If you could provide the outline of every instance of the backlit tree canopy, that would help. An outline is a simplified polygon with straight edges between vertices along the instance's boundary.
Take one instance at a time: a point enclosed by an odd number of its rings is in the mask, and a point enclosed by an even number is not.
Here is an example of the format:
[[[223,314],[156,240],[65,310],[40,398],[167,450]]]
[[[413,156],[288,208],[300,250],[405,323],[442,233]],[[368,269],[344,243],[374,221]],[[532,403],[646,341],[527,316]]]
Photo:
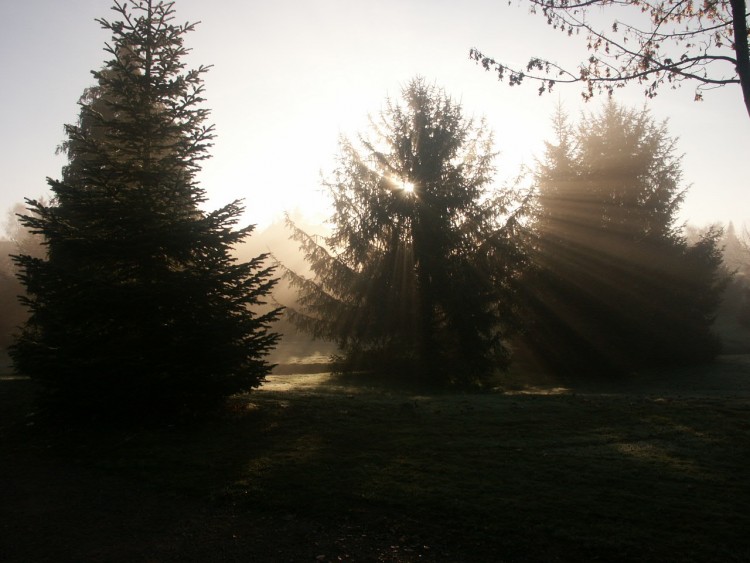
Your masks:
[[[360,136],[358,143],[343,139],[336,169],[323,185],[334,203],[330,235],[320,241],[291,225],[314,274],[310,279],[288,271],[291,281],[299,290],[299,306],[290,312],[293,321],[315,335],[338,342],[349,365],[357,369],[409,370],[435,382],[478,381],[509,360],[503,336],[515,322],[511,296],[524,256],[515,239],[521,209],[512,209],[512,193],[491,190],[494,170],[491,135],[483,125],[464,118],[461,107],[440,90],[417,78],[403,89],[401,100],[389,100],[368,134]]]
[[[677,87],[687,80],[696,84],[695,99],[702,99],[702,92],[708,89],[734,84],[740,85],[745,105],[750,114],[750,53],[748,47],[747,6],[745,0],[700,1],[695,0],[528,0],[533,13],[541,13],[554,29],[572,36],[582,36],[591,55],[576,68],[563,68],[550,58],[531,56],[525,68],[516,67],[494,59],[475,48],[470,51],[470,57],[511,85],[521,84],[525,80],[537,81],[540,93],[551,90],[555,84],[580,82],[584,85],[583,96],[587,100],[600,91],[612,94],[613,90],[632,82],[644,86],[646,96],[653,98],[661,87]],[[604,18],[607,24],[599,24]]]
[[[44,237],[45,257],[22,254],[16,258],[30,317],[11,352],[17,370],[38,380],[51,402],[65,410],[133,418],[191,412],[213,407],[229,394],[256,387],[271,367],[263,359],[278,337],[267,329],[278,313],[255,311],[274,284],[272,269],[263,265],[263,255],[247,263],[237,263],[231,255],[232,247],[247,237],[253,228],[233,229],[243,208],[238,201],[209,214],[199,209],[206,195],[194,178],[212,143],[213,127],[204,125],[209,112],[202,105],[204,67],[187,71],[181,59],[188,52],[182,40],[195,26],[174,24],[173,2],[133,1],[114,4],[119,21],[98,20],[113,36],[105,50],[110,57],[101,71],[92,73],[98,83],[81,97],[79,123],[66,126],[67,139],[62,148],[69,160],[60,180],[47,180],[55,197],[50,204],[28,200],[30,213],[22,218],[23,225]]]
[[[533,305],[527,318],[532,321],[526,336],[542,361],[573,374],[592,370],[601,374],[621,373],[649,365],[688,364],[711,360],[720,349],[712,326],[726,281],[721,270],[720,232],[712,229],[691,246],[680,228],[675,225],[675,217],[684,196],[679,156],[664,124],[657,124],[646,111],[627,110],[610,101],[600,113],[586,116],[576,129],[559,113],[555,120],[557,139],[548,145],[546,159],[539,167],[537,177],[539,192],[538,238],[534,254],[538,275],[529,279]]]

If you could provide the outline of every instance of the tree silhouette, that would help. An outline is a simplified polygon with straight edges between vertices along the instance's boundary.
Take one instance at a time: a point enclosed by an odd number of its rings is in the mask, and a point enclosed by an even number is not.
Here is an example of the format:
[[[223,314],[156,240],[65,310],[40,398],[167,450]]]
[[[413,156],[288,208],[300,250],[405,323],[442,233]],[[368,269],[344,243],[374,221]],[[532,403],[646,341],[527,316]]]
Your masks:
[[[21,224],[19,217],[25,210],[25,206],[21,203],[17,203],[8,212],[5,228],[7,240],[0,240],[0,350],[6,350],[12,343],[14,334],[26,320],[28,316],[26,309],[21,305],[19,298],[24,292],[23,287],[17,277],[17,268],[12,259],[11,255],[25,254],[40,258],[45,255],[45,250],[42,244],[42,237],[38,235],[33,235]]]
[[[17,370],[39,381],[51,403],[68,410],[131,417],[170,415],[212,408],[228,395],[257,386],[271,367],[262,359],[278,338],[267,329],[279,311],[253,312],[274,285],[271,267],[263,267],[264,256],[239,264],[230,256],[231,248],[251,234],[252,227],[233,229],[243,208],[238,201],[208,214],[199,209],[206,197],[194,178],[211,145],[214,127],[203,125],[209,111],[202,107],[204,66],[185,71],[183,38],[194,29],[194,24],[174,25],[173,2],[135,1],[113,4],[120,21],[97,20],[113,34],[105,50],[111,57],[100,72],[92,72],[98,83],[81,96],[79,124],[66,126],[67,140],[61,145],[69,160],[60,180],[47,180],[55,196],[50,205],[27,199],[30,213],[21,218],[25,227],[44,236],[46,257],[16,256],[30,317],[11,352]]]
[[[342,139],[337,168],[323,185],[333,201],[330,235],[322,239],[309,235],[289,222],[314,275],[308,278],[287,270],[287,275],[299,292],[298,308],[289,311],[292,321],[315,336],[337,341],[344,354],[344,369],[363,369],[414,374],[434,383],[476,383],[509,361],[505,337],[516,321],[512,304],[516,278],[525,258],[517,237],[521,229],[519,218],[525,210],[524,202],[514,202],[512,192],[490,189],[494,173],[492,139],[484,124],[463,118],[461,108],[442,91],[416,78],[403,89],[401,101],[388,100],[378,120],[371,120],[371,134],[360,136],[358,144]]]
[[[529,79],[538,83],[540,94],[551,90],[555,84],[580,83],[584,86],[583,96],[586,101],[597,93],[606,92],[611,95],[615,89],[630,83],[644,85],[646,97],[653,98],[661,87],[676,88],[686,81],[696,83],[695,99],[700,100],[705,90],[732,84],[740,84],[745,105],[750,114],[750,52],[748,45],[747,6],[745,0],[723,0],[704,3],[682,0],[529,0],[532,13],[540,12],[552,27],[571,36],[584,36],[590,55],[577,69],[567,69],[546,58],[530,57],[525,69],[499,62],[474,48],[470,52],[470,57],[487,70],[497,72],[498,78],[516,86]],[[604,8],[612,13],[611,23],[606,30],[595,26],[593,12]]]
[[[742,353],[750,351],[750,340],[748,332],[750,328],[750,237],[748,232],[738,233],[733,224],[729,223],[724,232],[724,236],[722,240],[724,266],[732,274],[732,278],[726,290],[720,312],[720,320],[725,332],[735,333],[727,335],[727,339],[734,341],[727,348],[733,348],[733,352]]]
[[[720,231],[710,230],[692,247],[675,223],[675,216],[684,197],[679,156],[664,124],[656,124],[646,111],[627,110],[609,101],[598,115],[588,115],[575,130],[560,111],[555,117],[556,143],[547,145],[547,157],[537,170],[539,200],[535,261],[539,268],[530,285],[534,292],[529,317],[533,321],[526,337],[540,358],[556,367],[568,371],[626,372],[644,365],[692,363],[711,360],[718,351],[718,341],[711,328],[726,281],[721,271]]]

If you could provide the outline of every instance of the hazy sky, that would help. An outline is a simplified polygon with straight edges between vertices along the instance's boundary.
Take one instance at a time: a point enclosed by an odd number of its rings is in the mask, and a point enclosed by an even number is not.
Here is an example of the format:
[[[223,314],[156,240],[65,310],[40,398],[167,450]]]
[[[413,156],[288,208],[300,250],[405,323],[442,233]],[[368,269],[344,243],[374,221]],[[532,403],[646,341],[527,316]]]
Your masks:
[[[485,116],[496,135],[498,181],[516,175],[521,163],[532,165],[543,153],[543,141],[551,139],[550,117],[559,101],[575,117],[582,111],[596,110],[601,101],[582,104],[578,87],[559,88],[555,94],[538,98],[532,85],[512,89],[467,59],[473,45],[501,60],[524,62],[531,55],[549,56],[561,62],[578,60],[586,55],[584,42],[559,35],[523,7],[507,5],[507,0],[286,0],[176,0],[177,20],[202,22],[186,41],[193,50],[187,64],[214,64],[206,79],[206,98],[219,136],[199,180],[209,196],[208,208],[213,209],[238,198],[246,198],[247,221],[264,226],[285,211],[301,210],[313,216],[320,211],[319,172],[331,169],[339,135],[355,133],[365,127],[368,113],[378,113],[387,95],[397,96],[402,86],[419,74],[461,101],[466,115]],[[44,177],[59,177],[63,159],[54,150],[63,139],[63,124],[76,122],[78,97],[92,82],[90,70],[100,68],[107,55],[101,50],[108,36],[93,19],[114,17],[110,0],[0,0],[0,55],[4,68],[0,100],[2,131],[0,138],[0,210],[4,215],[14,203],[48,193]],[[729,220],[750,226],[750,184],[747,171],[750,154],[750,123],[737,86],[706,93],[704,103],[695,103],[690,85],[674,92],[664,91],[648,105],[657,119],[669,119],[669,131],[680,139],[677,150],[685,154],[683,168],[686,184],[692,184],[680,217],[698,225]],[[645,101],[640,89],[635,85],[617,93],[619,102],[641,107]]]

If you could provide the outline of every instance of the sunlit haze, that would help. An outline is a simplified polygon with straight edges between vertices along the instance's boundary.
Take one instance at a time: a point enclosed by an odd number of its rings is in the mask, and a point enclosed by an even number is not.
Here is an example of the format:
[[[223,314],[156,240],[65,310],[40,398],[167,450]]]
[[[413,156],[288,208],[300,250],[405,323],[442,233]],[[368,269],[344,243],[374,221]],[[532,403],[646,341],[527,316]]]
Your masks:
[[[407,181],[405,181],[400,186],[402,190],[406,193],[410,194],[414,193],[415,189],[415,185],[411,182]]]
[[[301,213],[313,222],[326,215],[326,201],[320,190],[320,174],[333,169],[339,136],[366,130],[369,115],[381,110],[387,96],[397,97],[401,87],[418,74],[441,87],[462,103],[466,115],[485,117],[496,138],[498,184],[517,175],[522,164],[532,166],[553,136],[549,118],[559,102],[575,119],[581,111],[596,111],[602,99],[584,105],[578,87],[559,88],[554,94],[538,97],[533,84],[511,89],[468,59],[468,50],[475,46],[494,56],[523,63],[532,54],[570,63],[587,56],[584,41],[556,33],[539,17],[505,1],[385,0],[374,2],[339,0],[269,2],[176,0],[177,21],[202,21],[187,38],[189,66],[214,65],[206,77],[206,100],[218,137],[200,176],[210,210],[240,198],[246,200],[246,221],[264,227],[287,211]],[[78,97],[92,82],[90,71],[101,67],[105,59],[104,42],[109,39],[93,18],[113,18],[109,0],[1,0],[0,56],[4,65],[4,84],[0,92],[3,130],[0,210],[7,210],[25,198],[48,194],[45,177],[58,178],[65,159],[54,150],[63,139],[63,124],[76,122]],[[750,225],[750,187],[747,180],[747,158],[750,153],[750,123],[737,85],[706,93],[704,103],[694,103],[691,85],[662,93],[648,105],[657,120],[669,119],[669,133],[679,138],[678,150],[685,154],[683,165],[685,185],[692,185],[679,217],[699,226],[718,221]],[[617,92],[618,102],[639,107],[645,103],[641,88],[634,86]]]

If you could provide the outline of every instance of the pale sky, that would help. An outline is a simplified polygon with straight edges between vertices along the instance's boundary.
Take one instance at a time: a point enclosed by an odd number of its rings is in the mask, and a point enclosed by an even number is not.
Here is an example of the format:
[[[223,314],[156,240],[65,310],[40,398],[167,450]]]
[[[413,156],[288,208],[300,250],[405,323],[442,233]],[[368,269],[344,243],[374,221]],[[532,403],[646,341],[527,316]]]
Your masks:
[[[461,102],[467,116],[486,117],[496,139],[498,183],[517,174],[521,164],[533,165],[535,157],[543,157],[543,141],[553,139],[549,119],[559,101],[574,118],[582,111],[596,110],[602,100],[583,104],[578,86],[560,87],[555,94],[537,97],[534,85],[510,88],[469,60],[467,51],[474,46],[500,60],[523,63],[533,54],[566,63],[587,57],[583,40],[567,38],[549,28],[542,18],[504,0],[286,0],[176,0],[177,21],[202,21],[185,42],[192,50],[188,65],[214,64],[206,79],[206,99],[218,137],[199,179],[209,197],[208,210],[244,197],[247,208],[245,220],[263,227],[286,211],[301,211],[314,220],[325,208],[319,190],[319,174],[332,169],[339,133],[353,134],[365,128],[368,114],[374,114],[414,76],[421,75]],[[0,49],[4,78],[0,93],[0,211],[3,219],[13,204],[48,193],[45,177],[58,178],[65,160],[54,151],[64,137],[62,124],[76,122],[78,97],[92,82],[90,70],[99,69],[107,56],[102,49],[108,36],[93,19],[114,17],[109,0],[0,0]],[[678,138],[686,184],[692,184],[680,218],[699,226],[718,221],[750,226],[750,184],[747,173],[750,156],[750,120],[744,108],[738,85],[706,93],[704,103],[695,103],[690,85],[679,90],[662,92],[648,104],[655,119],[669,119],[669,132]],[[618,102],[641,108],[646,99],[635,85],[617,93]]]

